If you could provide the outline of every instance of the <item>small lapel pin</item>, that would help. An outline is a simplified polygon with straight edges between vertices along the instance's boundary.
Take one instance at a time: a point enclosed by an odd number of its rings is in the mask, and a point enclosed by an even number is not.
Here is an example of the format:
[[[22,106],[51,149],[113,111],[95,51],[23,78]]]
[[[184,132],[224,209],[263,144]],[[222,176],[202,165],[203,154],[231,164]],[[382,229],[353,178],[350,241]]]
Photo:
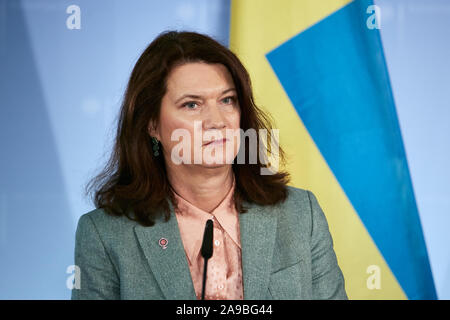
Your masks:
[[[163,248],[161,249],[165,249],[167,248],[168,240],[164,238],[160,238],[162,239],[159,239],[159,245]]]

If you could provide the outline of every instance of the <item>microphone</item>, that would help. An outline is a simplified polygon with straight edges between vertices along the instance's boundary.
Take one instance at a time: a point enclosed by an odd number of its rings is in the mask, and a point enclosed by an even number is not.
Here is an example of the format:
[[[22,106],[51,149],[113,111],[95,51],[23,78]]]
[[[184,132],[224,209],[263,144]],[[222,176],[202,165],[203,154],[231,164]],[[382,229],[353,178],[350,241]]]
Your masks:
[[[202,300],[204,300],[206,283],[207,267],[208,259],[212,257],[213,253],[213,220],[209,219],[206,223],[204,233],[202,245],[201,250],[201,254],[204,259],[204,271],[203,275],[202,296]]]

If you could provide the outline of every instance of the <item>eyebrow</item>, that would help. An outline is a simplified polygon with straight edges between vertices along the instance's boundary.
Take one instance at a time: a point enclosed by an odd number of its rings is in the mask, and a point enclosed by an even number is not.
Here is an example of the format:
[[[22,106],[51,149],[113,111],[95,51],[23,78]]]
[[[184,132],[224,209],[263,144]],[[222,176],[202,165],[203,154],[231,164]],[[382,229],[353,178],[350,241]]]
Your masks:
[[[185,98],[187,98],[200,99],[202,96],[190,94],[185,94],[176,100],[175,104],[177,104],[177,103]],[[230,88],[225,90],[220,94],[222,95],[228,92],[232,91],[236,91],[236,89],[234,88]]]

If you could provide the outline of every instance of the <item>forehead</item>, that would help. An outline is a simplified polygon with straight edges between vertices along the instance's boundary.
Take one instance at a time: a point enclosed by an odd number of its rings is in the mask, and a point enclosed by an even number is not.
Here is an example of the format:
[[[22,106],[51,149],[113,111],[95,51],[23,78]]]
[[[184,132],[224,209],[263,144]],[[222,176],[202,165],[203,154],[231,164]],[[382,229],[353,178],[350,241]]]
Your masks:
[[[168,93],[178,94],[180,93],[205,94],[219,92],[234,86],[232,78],[226,67],[221,64],[211,64],[200,62],[194,62],[192,63],[187,63],[174,67],[169,74],[167,81],[167,87]]]

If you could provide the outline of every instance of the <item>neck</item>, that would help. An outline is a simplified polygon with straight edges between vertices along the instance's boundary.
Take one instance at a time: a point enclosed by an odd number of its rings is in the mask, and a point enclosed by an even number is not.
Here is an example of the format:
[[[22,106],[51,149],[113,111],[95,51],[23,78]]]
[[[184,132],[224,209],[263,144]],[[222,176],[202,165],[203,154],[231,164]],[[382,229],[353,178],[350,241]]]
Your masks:
[[[195,206],[205,211],[210,213],[220,204],[232,187],[233,181],[233,172],[231,164],[217,168],[206,168],[194,165],[169,165],[166,163],[168,178],[172,188],[180,196]]]

